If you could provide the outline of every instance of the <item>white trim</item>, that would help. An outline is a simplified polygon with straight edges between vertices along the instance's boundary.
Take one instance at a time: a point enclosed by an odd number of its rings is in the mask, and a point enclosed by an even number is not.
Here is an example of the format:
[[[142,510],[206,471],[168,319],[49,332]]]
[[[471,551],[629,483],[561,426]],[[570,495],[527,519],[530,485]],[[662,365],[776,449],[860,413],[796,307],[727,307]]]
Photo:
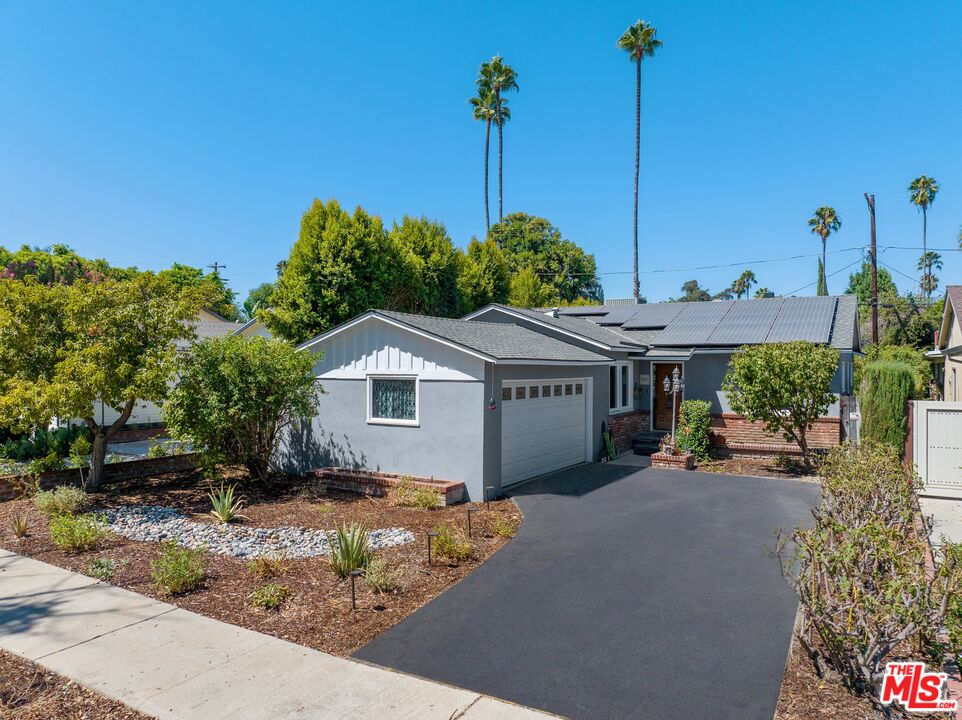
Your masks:
[[[367,399],[366,403],[367,425],[382,425],[416,427],[420,427],[420,378],[416,375],[384,374],[379,373],[367,375]],[[372,381],[378,379],[385,379],[389,380],[406,379],[415,380],[415,416],[414,420],[400,419],[376,418],[372,415],[373,400],[372,387]]]
[[[633,388],[634,362],[630,360],[626,361],[617,361],[608,363],[609,394],[608,399],[608,415],[622,414],[634,410],[633,403]],[[617,404],[616,407],[611,407],[610,387],[611,377],[611,368],[616,368],[616,381],[615,390]],[[622,397],[622,393],[623,385],[621,380],[622,368],[628,368],[627,397]]]
[[[508,316],[530,321],[545,328],[557,331],[561,334],[577,339],[608,351],[615,350],[614,346],[597,341],[575,332],[566,330],[562,328],[540,320],[534,317],[517,312],[503,306],[495,304],[490,304],[465,316],[461,319],[469,321],[472,320],[479,315],[492,310],[499,311]]]
[[[653,432],[664,430],[663,428],[654,428],[655,421],[654,408],[654,396],[656,388],[656,374],[653,365],[660,364],[672,365],[681,364],[681,377],[684,379],[686,375],[686,368],[685,361],[681,360],[672,360],[670,361],[650,361],[649,366],[649,431]],[[686,388],[682,390],[681,402],[685,400],[685,391],[687,387],[687,380],[685,380]]]
[[[375,375],[402,377],[410,377],[416,374],[421,381],[447,381],[470,382],[482,382],[482,379],[454,369],[446,368],[437,370],[423,370],[413,371],[409,369],[376,369]],[[316,375],[317,380],[364,380],[371,374],[372,370],[348,368],[336,368]]]

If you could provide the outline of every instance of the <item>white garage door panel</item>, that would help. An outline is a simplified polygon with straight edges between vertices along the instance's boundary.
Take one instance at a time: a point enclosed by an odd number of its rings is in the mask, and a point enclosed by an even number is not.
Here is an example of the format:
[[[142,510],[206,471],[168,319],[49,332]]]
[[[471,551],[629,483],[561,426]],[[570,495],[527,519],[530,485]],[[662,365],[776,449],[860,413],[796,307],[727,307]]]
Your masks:
[[[587,381],[583,379],[571,380],[533,380],[523,383],[505,383],[503,387],[512,389],[512,400],[502,400],[502,486],[507,486],[535,476],[586,461],[586,413]],[[552,387],[552,397],[530,398],[530,387],[539,387],[539,395],[544,385]],[[553,391],[557,384],[572,386],[573,395],[554,396]],[[515,391],[518,386],[526,388],[526,398],[517,400]],[[582,394],[574,394],[574,385],[582,385]]]

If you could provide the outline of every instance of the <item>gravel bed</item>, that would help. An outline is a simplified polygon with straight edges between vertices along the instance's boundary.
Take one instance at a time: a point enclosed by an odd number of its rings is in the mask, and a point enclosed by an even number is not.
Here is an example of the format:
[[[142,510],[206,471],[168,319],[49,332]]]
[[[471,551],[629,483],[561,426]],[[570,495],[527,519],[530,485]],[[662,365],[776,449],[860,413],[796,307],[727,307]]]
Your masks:
[[[206,545],[209,552],[247,559],[268,556],[283,556],[290,559],[301,559],[330,554],[329,543],[326,531],[295,527],[254,528],[240,525],[204,523],[190,520],[174,508],[148,505],[113,507],[104,511],[110,530],[114,533],[134,540],[159,542],[173,540],[183,547],[195,548]],[[416,538],[412,532],[403,528],[396,527],[368,531],[369,544],[372,549],[382,549],[411,543]]]

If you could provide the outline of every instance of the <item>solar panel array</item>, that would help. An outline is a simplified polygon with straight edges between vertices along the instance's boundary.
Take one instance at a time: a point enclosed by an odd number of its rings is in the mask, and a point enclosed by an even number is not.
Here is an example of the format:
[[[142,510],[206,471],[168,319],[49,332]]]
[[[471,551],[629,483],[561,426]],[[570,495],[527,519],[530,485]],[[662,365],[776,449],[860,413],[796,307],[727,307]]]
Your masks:
[[[682,310],[684,306],[682,303],[657,303],[659,304],[642,305],[637,307],[635,314],[623,323],[622,328],[629,330],[640,329],[663,328],[669,325],[672,321]]]
[[[783,305],[783,298],[756,299],[746,302],[736,302],[707,339],[706,344],[711,345],[729,347],[745,344],[759,344],[765,342]]]
[[[573,307],[559,308],[559,315],[567,315],[580,317],[587,316],[606,315],[610,310],[612,306],[571,306]]]
[[[836,297],[823,296],[817,297],[786,298],[767,338],[767,342],[782,342],[796,340],[804,340],[817,343],[827,343],[830,339],[837,301]]]
[[[609,306],[610,311],[604,317],[590,318],[601,325],[621,325],[625,323],[635,315],[643,305],[628,305],[624,306]]]
[[[719,302],[699,302],[685,303],[683,309],[671,322],[654,340],[653,344],[657,346],[702,345],[707,344],[708,339],[717,326],[737,301],[721,301]]]

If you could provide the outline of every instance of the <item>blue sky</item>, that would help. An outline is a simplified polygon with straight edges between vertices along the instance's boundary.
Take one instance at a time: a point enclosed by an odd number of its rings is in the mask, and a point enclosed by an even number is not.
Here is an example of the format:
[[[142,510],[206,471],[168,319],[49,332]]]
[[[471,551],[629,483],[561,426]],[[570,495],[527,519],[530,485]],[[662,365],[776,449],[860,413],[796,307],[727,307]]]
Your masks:
[[[954,248],[962,219],[961,44],[962,4],[898,2],[595,2],[135,3],[0,1],[0,245],[67,243],[85,255],[156,270],[176,261],[199,265],[219,261],[242,300],[250,286],[269,280],[296,237],[301,214],[315,196],[363,206],[389,222],[405,213],[439,219],[461,247],[484,230],[482,187],[483,127],[472,120],[468,104],[479,63],[499,51],[519,73],[520,92],[511,99],[513,118],[505,133],[505,209],[545,216],[596,257],[608,298],[630,294],[634,100],[633,68],[614,43],[626,26],[640,16],[654,23],[665,45],[644,68],[640,243],[642,272],[818,253],[819,243],[805,222],[817,205],[834,204],[844,224],[829,250],[862,246],[869,240],[863,190],[877,194],[880,246],[921,245],[921,218],[907,202],[906,184],[922,172],[943,183],[929,218],[929,246]],[[642,275],[642,291],[652,301],[675,295],[681,283],[694,277],[713,291],[723,288],[746,266],[777,293],[814,293],[815,258],[787,262]],[[918,250],[892,250],[879,259],[913,277]],[[962,283],[961,253],[948,252],[942,279]],[[859,251],[830,255],[829,274],[857,260]],[[847,283],[848,270],[829,279],[830,291],[841,292]],[[901,290],[912,283],[895,273]]]

